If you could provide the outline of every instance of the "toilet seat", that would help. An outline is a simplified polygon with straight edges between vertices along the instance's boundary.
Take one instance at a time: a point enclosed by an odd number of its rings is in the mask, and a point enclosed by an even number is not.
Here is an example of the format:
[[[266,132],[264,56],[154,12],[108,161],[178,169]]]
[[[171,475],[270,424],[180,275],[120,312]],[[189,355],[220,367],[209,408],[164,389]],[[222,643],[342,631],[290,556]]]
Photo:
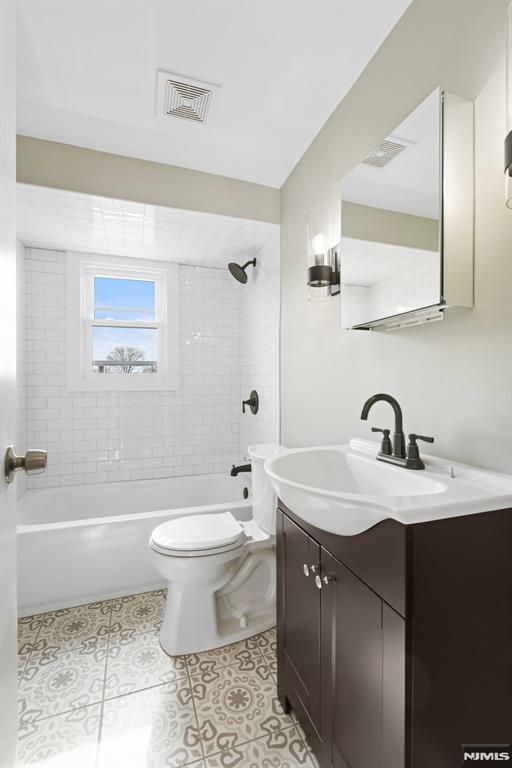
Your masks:
[[[209,514],[186,516],[165,522],[157,527],[153,532],[149,543],[153,549],[161,554],[178,557],[189,557],[211,555],[232,550],[241,546],[246,539],[242,524],[229,511],[221,514]]]

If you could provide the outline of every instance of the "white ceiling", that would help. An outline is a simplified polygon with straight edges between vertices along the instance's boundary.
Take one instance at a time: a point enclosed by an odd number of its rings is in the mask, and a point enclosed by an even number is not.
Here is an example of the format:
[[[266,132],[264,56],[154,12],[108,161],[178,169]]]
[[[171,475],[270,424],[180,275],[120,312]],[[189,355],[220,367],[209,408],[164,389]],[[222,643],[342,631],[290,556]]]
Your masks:
[[[413,110],[400,125],[385,139],[398,142],[405,141],[407,145],[405,149],[382,168],[374,167],[360,163],[342,182],[342,198],[360,204],[439,220],[440,212],[440,158],[441,110],[440,91],[437,89]]]
[[[251,258],[270,237],[278,238],[279,225],[211,214],[161,207],[22,184],[17,184],[17,238],[26,246],[33,247],[165,260],[186,264],[224,268],[231,261],[243,262]]]
[[[177,2],[129,1],[80,2],[76,0],[19,0],[18,63],[18,133],[180,166],[279,187],[408,6],[411,0],[221,0]],[[210,121],[205,126],[174,118],[156,118],[156,86],[158,69],[221,85]]]

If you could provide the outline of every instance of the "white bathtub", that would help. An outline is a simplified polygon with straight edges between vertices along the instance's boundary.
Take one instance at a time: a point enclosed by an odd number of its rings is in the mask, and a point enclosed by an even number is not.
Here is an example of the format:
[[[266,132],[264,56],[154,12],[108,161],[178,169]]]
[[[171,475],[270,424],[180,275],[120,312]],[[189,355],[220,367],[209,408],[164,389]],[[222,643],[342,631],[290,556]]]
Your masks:
[[[250,477],[245,474],[235,477],[214,474],[179,478],[134,481],[26,491],[18,502],[18,599],[20,616],[66,607],[158,588],[164,585],[151,564],[148,546],[149,537],[154,527],[167,519],[190,514],[217,513],[229,510],[239,519],[246,520],[251,516],[250,499],[243,500],[243,489],[250,486]]]

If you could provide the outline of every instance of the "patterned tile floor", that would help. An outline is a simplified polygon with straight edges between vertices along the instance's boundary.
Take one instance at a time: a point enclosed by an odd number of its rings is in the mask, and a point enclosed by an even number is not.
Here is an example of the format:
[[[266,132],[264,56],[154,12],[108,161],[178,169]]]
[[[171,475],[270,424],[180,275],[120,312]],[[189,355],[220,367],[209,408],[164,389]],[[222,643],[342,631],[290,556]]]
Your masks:
[[[181,765],[197,768],[284,768],[313,767],[317,765],[293,716],[285,715],[276,697],[275,674],[275,629],[239,643],[199,654],[170,658],[161,649],[157,639],[166,592],[156,591],[23,618],[19,622],[19,764],[50,768],[174,768]]]

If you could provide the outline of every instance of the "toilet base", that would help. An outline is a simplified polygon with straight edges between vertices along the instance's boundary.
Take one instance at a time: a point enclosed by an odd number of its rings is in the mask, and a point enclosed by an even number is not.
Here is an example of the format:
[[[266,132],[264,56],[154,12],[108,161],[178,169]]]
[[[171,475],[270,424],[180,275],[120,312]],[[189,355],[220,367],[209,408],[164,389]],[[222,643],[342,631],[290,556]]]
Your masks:
[[[160,643],[164,651],[171,656],[199,653],[239,641],[269,629],[276,624],[275,595],[275,553],[272,546],[253,552],[246,552],[245,557],[219,565],[209,557],[210,581],[191,583],[191,578],[169,581],[163,622],[160,633]]]
[[[189,637],[181,639],[166,626],[165,618],[159,636],[160,645],[167,655],[171,657],[203,652],[241,641],[247,638],[265,631],[275,626],[276,622],[276,615],[275,610],[270,610],[266,613],[255,617],[247,616],[247,627],[241,627],[240,622],[235,619],[220,621],[217,630],[206,638],[203,630],[195,639]]]

